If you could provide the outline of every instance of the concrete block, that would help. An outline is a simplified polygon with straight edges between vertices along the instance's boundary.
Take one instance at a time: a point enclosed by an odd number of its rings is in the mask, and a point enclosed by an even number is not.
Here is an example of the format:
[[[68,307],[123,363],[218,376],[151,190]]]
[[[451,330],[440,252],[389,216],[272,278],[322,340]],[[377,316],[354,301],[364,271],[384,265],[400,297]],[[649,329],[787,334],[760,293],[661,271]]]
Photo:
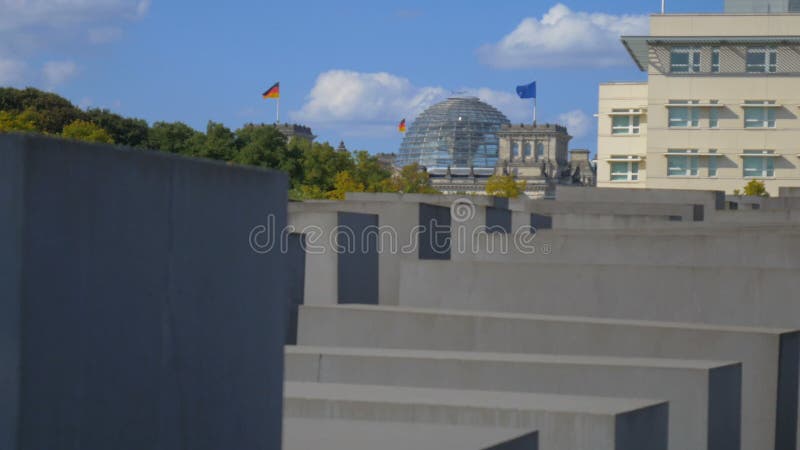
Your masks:
[[[797,423],[790,418],[798,412],[797,396],[789,395],[799,382],[793,371],[797,368],[793,343],[798,332],[792,329],[753,328],[542,315],[452,311],[427,309],[374,307],[370,308],[302,308],[300,315],[300,344],[305,345],[521,353],[539,353],[562,355],[581,355],[738,361],[742,363],[742,448],[793,448],[775,446],[776,438],[780,442],[791,441],[796,434]],[[725,408],[736,409],[736,405],[724,403],[735,399],[716,396]]]
[[[35,136],[0,135],[0,272],[0,397],[0,449],[102,450],[260,448],[280,448],[284,311],[288,296],[286,264],[280,252],[256,253],[247,240],[252,229],[272,217],[277,227],[285,226],[288,181],[284,174],[142,151]]]
[[[606,450],[667,450],[668,403],[656,400],[629,399],[502,392],[316,383],[286,382],[285,388],[284,411],[288,417],[340,419],[516,428],[538,431],[541,449]]]
[[[286,345],[294,345],[297,341],[297,327],[299,306],[303,304],[304,298],[305,274],[306,269],[305,258],[305,236],[298,233],[292,233],[288,235],[287,247],[288,281],[289,288],[288,303],[286,310]]]
[[[672,266],[573,263],[569,264],[545,263],[462,261],[440,262],[419,261],[415,264],[401,263],[399,300],[401,306],[568,315],[649,320],[795,328],[800,328],[800,303],[787,293],[800,292],[800,280],[796,269],[762,268]]]
[[[536,231],[540,230],[553,229],[553,220],[552,216],[534,213],[530,215],[530,225],[532,229]]]
[[[800,187],[780,187],[779,190],[779,197],[800,197]]]
[[[377,422],[342,420],[294,418],[289,417],[284,419],[283,428],[283,450],[460,450],[538,450],[538,432],[513,428],[500,428],[453,426],[395,422]]]
[[[670,449],[735,449],[739,447],[740,409],[736,406],[741,395],[741,365],[737,363],[706,361],[536,354],[510,354],[471,352],[291,346],[286,348],[285,376],[288,381],[428,387],[440,388],[637,398],[661,398],[669,401]]]
[[[723,191],[710,191],[663,189],[633,189],[611,188],[590,188],[563,186],[557,186],[556,199],[567,201],[602,202],[627,203],[658,204],[703,204],[707,213],[724,209],[725,195]]]
[[[423,203],[419,203],[419,221],[418,223],[421,228],[418,241],[418,255],[420,260],[450,260],[451,256],[451,215],[449,207],[440,206]]]
[[[578,262],[589,265],[674,266],[729,268],[742,267],[765,269],[780,268],[800,269],[800,227],[786,226],[739,226],[735,228],[709,227],[696,227],[692,223],[691,228],[675,227],[667,229],[627,229],[621,230],[603,229],[539,230],[532,244],[541,248],[544,243],[549,244],[551,251],[546,254],[540,251],[530,254],[513,253],[506,255],[475,255],[472,260],[521,263],[542,262],[549,264],[574,264]],[[515,228],[529,225],[529,215],[514,213]],[[736,211],[719,211],[718,215],[732,213]]]
[[[348,212],[338,212],[338,226],[335,238],[338,258],[336,267],[337,275],[337,303],[379,304],[379,257],[377,244],[378,236],[378,216],[374,214],[364,214]]]

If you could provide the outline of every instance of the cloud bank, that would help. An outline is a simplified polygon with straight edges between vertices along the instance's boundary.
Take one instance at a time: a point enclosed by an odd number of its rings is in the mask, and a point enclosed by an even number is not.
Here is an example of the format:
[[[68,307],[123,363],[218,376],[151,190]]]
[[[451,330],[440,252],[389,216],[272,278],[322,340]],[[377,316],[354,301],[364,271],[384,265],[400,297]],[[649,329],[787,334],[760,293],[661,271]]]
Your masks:
[[[512,31],[495,44],[488,44],[481,47],[477,51],[479,59],[482,63],[501,69],[547,67],[606,67],[629,63],[629,59],[618,39],[622,35],[638,35],[647,34],[649,26],[648,17],[644,15],[617,15],[573,11],[559,2],[539,19],[532,17],[526,18]]]
[[[563,113],[558,116],[558,123],[566,126],[571,136],[578,138],[586,136],[592,128],[593,122],[592,118],[582,110],[576,109]]]
[[[73,61],[49,61],[44,64],[42,72],[46,84],[48,88],[53,88],[63,83],[76,74],[78,69],[77,64]]]
[[[21,61],[10,59],[0,57],[0,86],[5,85],[16,85],[22,82],[24,77],[24,73],[26,69],[26,65]]]
[[[316,127],[340,129],[342,133],[351,136],[383,136],[393,132],[400,119],[405,118],[410,122],[429,106],[454,94],[448,89],[438,86],[416,86],[407,78],[384,72],[367,73],[342,70],[332,70],[320,74],[301,108],[290,113],[291,119]],[[508,117],[512,123],[529,123],[532,119],[532,108],[530,100],[522,100],[513,92],[500,91],[484,87],[476,88],[467,87],[458,90],[458,95],[474,96],[495,107]],[[590,121],[584,112],[576,110],[559,116],[559,121],[585,130]]]
[[[52,27],[57,28],[68,27],[90,22],[101,23],[111,19],[138,19],[147,14],[150,6],[150,0],[0,0],[0,27],[0,31],[15,30],[34,27]]]
[[[71,58],[74,49],[90,44],[96,45],[110,43],[123,35],[122,25],[142,18],[149,12],[151,0],[0,0],[0,84],[11,85],[36,85],[40,83],[50,90],[78,73],[78,66]],[[32,63],[43,55],[57,55],[58,60],[46,62],[41,65]]]

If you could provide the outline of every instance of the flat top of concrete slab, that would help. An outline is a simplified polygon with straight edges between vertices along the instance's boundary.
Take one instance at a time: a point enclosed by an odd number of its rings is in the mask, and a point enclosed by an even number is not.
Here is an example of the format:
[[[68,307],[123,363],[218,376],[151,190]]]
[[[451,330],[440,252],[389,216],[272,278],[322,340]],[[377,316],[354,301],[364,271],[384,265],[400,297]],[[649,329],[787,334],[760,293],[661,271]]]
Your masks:
[[[347,384],[300,382],[284,382],[284,397],[294,399],[332,400],[358,402],[440,406],[487,408],[502,410],[545,411],[557,413],[579,413],[599,415],[616,415],[664,403],[664,400],[617,398],[589,396],[574,396],[550,394],[447,389]]]
[[[728,361],[650,358],[595,356],[559,355],[547,354],[529,354],[482,352],[447,351],[429,350],[364,348],[338,347],[301,346],[285,346],[286,354],[345,356],[356,356],[421,359],[487,362],[522,363],[539,363],[544,364],[614,366],[623,367],[682,369],[706,370],[738,364],[738,362]]]
[[[367,311],[384,312],[394,312],[410,314],[449,316],[461,317],[507,319],[557,322],[618,325],[622,326],[700,330],[725,332],[748,333],[776,335],[800,331],[796,329],[783,328],[716,325],[696,323],[667,322],[642,320],[599,318],[580,316],[570,316],[482,311],[475,311],[429,308],[419,308],[395,306],[340,304],[335,305],[301,305],[300,309],[333,309]]]
[[[633,229],[629,228],[609,229],[560,229],[544,230],[552,235],[556,235],[564,237],[573,236],[590,236],[597,239],[611,237],[636,237],[659,238],[682,237],[714,237],[718,236],[761,235],[765,233],[777,233],[792,238],[800,236],[800,228],[793,224],[784,223],[774,224],[739,224],[707,222],[687,222],[692,227],[682,228],[671,227],[659,228],[653,228],[649,227]]]
[[[409,423],[354,421],[344,420],[293,418],[289,417],[283,420],[283,450],[457,450],[482,450],[533,432],[525,429],[521,429],[456,426]]]

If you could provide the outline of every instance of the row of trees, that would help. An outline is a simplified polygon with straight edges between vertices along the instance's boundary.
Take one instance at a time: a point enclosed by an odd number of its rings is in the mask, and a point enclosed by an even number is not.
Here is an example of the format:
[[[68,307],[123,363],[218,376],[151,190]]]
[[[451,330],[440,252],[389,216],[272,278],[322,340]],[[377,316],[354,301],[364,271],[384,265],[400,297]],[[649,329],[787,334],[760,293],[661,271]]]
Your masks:
[[[313,143],[300,139],[289,140],[272,125],[248,124],[234,131],[219,123],[209,121],[204,132],[198,131],[181,122],[155,122],[151,127],[145,120],[124,117],[104,109],[82,110],[58,95],[31,88],[20,90],[12,88],[0,88],[0,132],[35,132],[91,142],[112,143],[128,146],[280,170],[289,174],[291,182],[291,196],[296,199],[344,198],[344,192],[390,192],[431,193],[436,191],[430,187],[428,176],[416,166],[410,166],[393,176],[392,172],[366,151],[338,151],[327,143]]]

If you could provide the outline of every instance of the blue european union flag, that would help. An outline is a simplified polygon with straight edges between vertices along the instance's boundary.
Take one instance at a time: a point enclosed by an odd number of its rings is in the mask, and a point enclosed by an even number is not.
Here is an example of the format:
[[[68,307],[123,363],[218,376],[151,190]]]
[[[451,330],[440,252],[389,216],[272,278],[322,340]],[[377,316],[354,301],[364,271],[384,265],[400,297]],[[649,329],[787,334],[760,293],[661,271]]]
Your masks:
[[[535,81],[531,83],[526,85],[517,86],[516,91],[520,98],[536,98],[536,83]]]

